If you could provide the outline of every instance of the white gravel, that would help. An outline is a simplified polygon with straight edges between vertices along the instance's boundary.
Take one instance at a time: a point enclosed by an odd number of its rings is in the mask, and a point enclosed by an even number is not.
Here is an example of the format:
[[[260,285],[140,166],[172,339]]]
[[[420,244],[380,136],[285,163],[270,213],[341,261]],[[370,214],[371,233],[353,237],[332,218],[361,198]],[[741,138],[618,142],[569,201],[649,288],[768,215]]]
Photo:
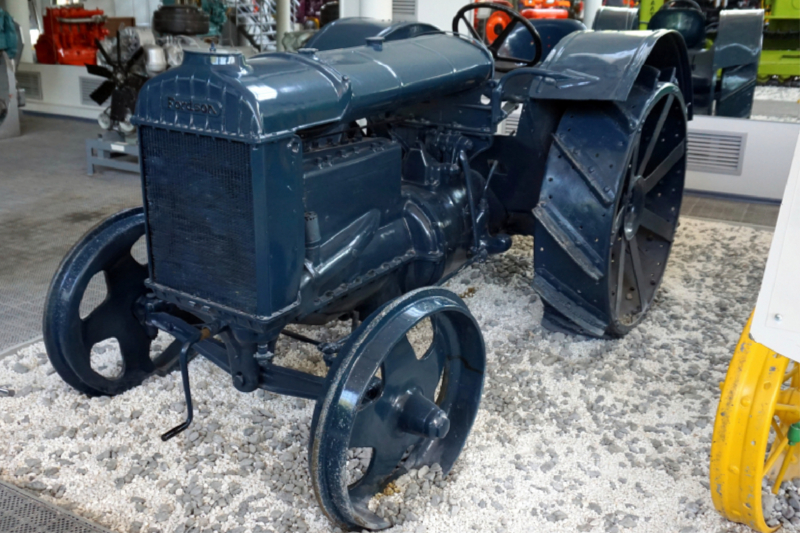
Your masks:
[[[713,509],[708,488],[708,457],[719,388],[733,348],[757,295],[772,233],[745,227],[683,219],[664,283],[646,322],[621,341],[588,340],[545,332],[540,326],[542,304],[529,287],[531,275],[531,239],[518,239],[511,252],[460,274],[448,286],[465,297],[484,331],[490,364],[481,410],[467,446],[451,474],[444,481],[435,469],[399,479],[395,493],[372,503],[399,523],[392,533],[483,532],[742,532],[748,529],[724,521]],[[158,436],[183,419],[183,398],[178,374],[148,379],[143,386],[115,398],[88,399],[67,387],[52,370],[40,342],[0,361],[0,383],[18,391],[16,397],[0,399],[0,479],[40,492],[43,497],[120,532],[244,531],[331,531],[310,490],[305,452],[313,403],[264,393],[238,394],[228,376],[203,359],[192,362],[192,382],[197,411],[192,429],[166,444]],[[278,346],[291,351],[284,362],[320,373],[325,369],[322,359],[308,347],[289,341]]]
[[[757,86],[755,92],[754,98],[760,100],[767,100],[800,103],[800,88],[792,87],[766,86]]]

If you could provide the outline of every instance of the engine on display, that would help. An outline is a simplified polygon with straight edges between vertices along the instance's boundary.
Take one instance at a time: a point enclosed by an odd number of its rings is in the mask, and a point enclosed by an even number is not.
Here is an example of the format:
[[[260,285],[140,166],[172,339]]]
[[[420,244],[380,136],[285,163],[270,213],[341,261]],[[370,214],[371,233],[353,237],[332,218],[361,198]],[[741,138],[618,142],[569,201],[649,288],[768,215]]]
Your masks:
[[[198,353],[230,373],[234,387],[245,393],[259,389],[317,400],[309,446],[311,478],[319,504],[332,522],[345,529],[382,529],[391,524],[368,509],[368,500],[406,470],[436,463],[447,473],[461,452],[478,409],[487,357],[480,329],[464,302],[441,284],[462,268],[508,250],[515,235],[534,236],[534,287],[545,303],[544,326],[560,331],[598,337],[621,337],[641,321],[652,304],[668,258],[680,208],[686,161],[686,124],[691,115],[690,69],[683,40],[674,31],[586,33],[568,19],[560,41],[548,40],[548,55],[533,23],[510,9],[508,26],[488,48],[465,18],[480,4],[461,8],[453,23],[466,22],[472,37],[434,32],[388,41],[379,35],[354,48],[261,54],[247,60],[239,53],[187,51],[183,63],[143,84],[132,122],[139,131],[144,207],[119,213],[92,230],[67,256],[53,280],[45,310],[45,340],[52,363],[65,381],[89,395],[114,395],[137,385],[152,374],[180,366],[187,405],[187,421],[162,436],[168,441],[193,421],[188,361]],[[285,335],[317,346],[329,368],[326,378],[275,364]],[[89,365],[92,346],[114,336],[120,343],[125,372],[115,381],[102,377]],[[353,321],[350,334],[325,343],[300,333],[291,325],[320,325],[338,320]],[[110,296],[85,318],[78,313],[89,279],[102,271]],[[372,448],[371,466],[360,480],[348,486],[346,467],[349,448]],[[407,334],[425,322],[432,335],[428,349],[417,357]],[[498,126],[521,105],[520,124],[512,135],[497,135]],[[151,342],[161,330],[176,339],[162,354],[150,354]],[[136,262],[130,251],[143,235],[147,246],[147,265]],[[521,50],[505,42],[515,30],[527,32]]]

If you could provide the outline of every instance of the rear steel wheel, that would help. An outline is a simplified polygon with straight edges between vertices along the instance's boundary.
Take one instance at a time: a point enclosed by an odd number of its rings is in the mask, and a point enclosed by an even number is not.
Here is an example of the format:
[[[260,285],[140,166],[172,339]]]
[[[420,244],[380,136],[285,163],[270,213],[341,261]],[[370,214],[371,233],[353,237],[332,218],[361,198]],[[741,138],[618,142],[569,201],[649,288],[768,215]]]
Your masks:
[[[144,233],[144,216],[142,207],[115,214],[91,230],[74,246],[61,263],[51,283],[45,305],[43,321],[43,335],[49,359],[61,378],[74,388],[90,396],[118,394],[139,384],[146,378],[160,369],[167,369],[179,354],[180,346],[176,341],[171,344],[157,357],[151,359],[150,345],[157,332],[142,323],[142,300],[148,294],[144,282],[148,274],[147,267],[136,261],[131,252],[133,246]],[[122,358],[122,369],[118,376],[109,377],[98,372],[91,364],[92,349],[97,343],[113,338],[117,340]],[[98,274],[102,274],[105,283],[106,297],[86,318],[81,318],[81,304],[90,282]]]
[[[409,293],[381,307],[360,326],[338,356],[328,373],[326,394],[317,403],[312,424],[309,451],[311,477],[319,505],[332,522],[345,529],[384,529],[392,524],[367,509],[370,499],[407,470],[438,463],[446,475],[462,450],[476,415],[482,390],[485,365],[485,349],[480,329],[464,303],[452,292],[439,288],[423,288]],[[349,482],[347,467],[348,449],[371,449],[370,462],[362,478]],[[424,352],[413,338],[422,324],[428,325],[430,339]]]
[[[712,442],[710,462],[710,476],[712,499],[717,510],[729,520],[745,524],[758,531],[765,533],[778,529],[767,525],[763,512],[762,489],[765,481],[773,494],[777,494],[782,483],[800,475],[799,450],[797,443],[800,432],[800,366],[751,339],[750,334],[751,316],[740,338],[730,364],[719,403]]]
[[[575,102],[565,112],[553,137],[538,205],[533,209],[537,222],[534,240],[535,288],[545,303],[543,325],[553,330],[596,336],[622,336],[643,319],[652,302],[662,278],[676,229],[682,196],[686,163],[686,115],[680,90],[672,83],[659,82],[655,74],[644,71],[624,103]]]

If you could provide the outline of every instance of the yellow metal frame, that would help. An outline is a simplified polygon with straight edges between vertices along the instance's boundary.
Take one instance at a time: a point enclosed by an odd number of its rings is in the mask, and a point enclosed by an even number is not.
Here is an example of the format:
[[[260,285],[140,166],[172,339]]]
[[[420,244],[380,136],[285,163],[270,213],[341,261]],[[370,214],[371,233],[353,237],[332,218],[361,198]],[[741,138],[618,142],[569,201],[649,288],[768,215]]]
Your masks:
[[[762,507],[762,480],[766,476],[773,486],[773,492],[777,493],[782,481],[798,474],[798,447],[789,443],[788,434],[790,425],[800,421],[800,367],[794,363],[789,370],[791,361],[750,338],[751,315],[737,345],[724,382],[715,424],[711,450],[710,475],[712,499],[717,510],[729,520],[745,524],[760,532],[767,533],[778,529],[766,525]]]

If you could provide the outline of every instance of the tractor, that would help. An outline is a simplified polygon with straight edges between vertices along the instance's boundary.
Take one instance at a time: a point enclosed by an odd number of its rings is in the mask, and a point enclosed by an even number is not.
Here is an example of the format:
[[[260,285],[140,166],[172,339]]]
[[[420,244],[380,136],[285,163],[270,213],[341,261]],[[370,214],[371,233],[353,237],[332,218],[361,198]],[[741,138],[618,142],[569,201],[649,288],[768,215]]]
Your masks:
[[[441,285],[463,269],[509,250],[514,236],[534,237],[534,286],[544,303],[544,327],[592,337],[622,337],[644,319],[656,296],[675,235],[685,178],[687,121],[692,117],[691,71],[683,39],[676,32],[573,32],[547,47],[532,22],[509,9],[509,26],[488,46],[466,20],[479,3],[458,10],[451,33],[430,31],[395,40],[372,34],[356,47],[243,56],[229,51],[187,52],[183,64],[144,83],[133,119],[139,138],[143,207],[120,212],[91,229],[65,257],[51,282],[44,315],[44,337],[49,358],[59,375],[76,390],[91,396],[120,394],[158,373],[180,367],[187,409],[185,422],[161,436],[165,441],[185,430],[194,418],[188,363],[201,355],[227,372],[239,392],[264,390],[316,401],[309,442],[309,469],[315,495],[326,516],[342,530],[383,529],[391,524],[368,509],[369,500],[407,470],[438,463],[446,475],[460,455],[478,410],[486,366],[486,351],[479,325],[461,298]],[[286,337],[316,345],[329,368],[325,377],[279,365],[275,356]],[[116,338],[124,364],[112,380],[92,367],[92,346]],[[350,448],[371,448],[370,466],[358,481],[348,482],[347,459]],[[349,320],[349,333],[328,343],[307,334],[309,327]],[[94,276],[105,280],[107,297],[89,313],[80,305]],[[498,125],[519,106],[522,116],[514,135],[498,135]],[[430,333],[429,345],[418,354],[408,336],[423,325]],[[522,57],[506,42],[521,33],[530,56]],[[152,349],[159,331],[175,338],[162,352]],[[144,237],[147,260],[136,260],[130,250]],[[356,22],[334,24],[350,32]],[[457,34],[460,22],[471,35]]]
[[[594,30],[630,30],[639,28],[651,30],[672,29],[681,33],[687,46],[692,70],[694,113],[739,118],[750,118],[759,71],[759,62],[762,51],[762,34],[764,23],[764,11],[760,9],[716,9],[706,3],[702,5],[695,0],[668,0],[655,10],[658,0],[643,2],[638,8],[604,7],[598,10],[593,26]]]

